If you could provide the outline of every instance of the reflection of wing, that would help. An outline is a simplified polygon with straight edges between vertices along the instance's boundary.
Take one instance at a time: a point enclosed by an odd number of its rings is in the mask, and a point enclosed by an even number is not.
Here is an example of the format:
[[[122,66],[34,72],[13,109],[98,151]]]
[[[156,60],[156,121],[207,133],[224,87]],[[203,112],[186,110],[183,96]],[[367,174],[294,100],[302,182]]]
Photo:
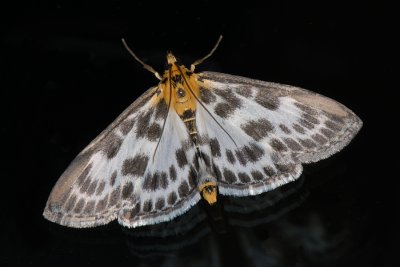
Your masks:
[[[362,126],[362,122],[353,112],[334,100],[300,88],[255,80],[219,73],[205,72],[199,75],[200,89],[200,98],[204,106],[199,105],[197,116],[199,134],[204,137],[210,142],[202,144],[202,151],[209,151],[209,155],[212,160],[214,171],[217,177],[220,193],[227,195],[253,195],[270,190],[298,178],[302,171],[301,163],[315,162],[330,156],[346,146]]]
[[[168,220],[184,212],[200,199],[194,184],[194,174],[188,162],[194,156],[194,148],[187,145],[189,137],[184,124],[175,112],[169,112],[163,133],[161,137],[161,128],[168,108],[163,100],[155,106],[154,101],[157,88],[152,88],[145,93],[129,107],[102,133],[79,154],[60,178],[53,189],[44,211],[44,216],[51,221],[64,225],[74,227],[89,227],[105,224],[117,218],[124,225],[130,227],[155,223]],[[160,137],[161,139],[155,155],[154,151]]]

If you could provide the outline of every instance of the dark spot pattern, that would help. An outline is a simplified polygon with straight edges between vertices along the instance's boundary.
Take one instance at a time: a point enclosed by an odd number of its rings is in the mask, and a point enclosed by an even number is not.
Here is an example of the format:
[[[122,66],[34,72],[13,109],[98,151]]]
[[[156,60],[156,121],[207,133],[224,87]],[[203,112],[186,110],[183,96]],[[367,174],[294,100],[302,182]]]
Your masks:
[[[293,103],[302,111],[305,113],[313,116],[318,115],[318,112],[314,109],[310,107],[305,105],[298,102]]]
[[[81,186],[82,185],[84,181],[91,169],[93,165],[92,164],[91,162],[84,170],[78,178],[77,181],[79,186]]]
[[[211,139],[210,140],[210,145],[211,153],[213,157],[219,157],[221,156],[220,145],[217,139],[215,138]]]
[[[177,152],[175,153],[177,162],[179,167],[182,169],[188,164],[188,161],[185,153],[183,149],[184,148],[181,148],[175,151]]]
[[[120,186],[119,186],[111,192],[109,199],[109,205],[112,206],[116,206],[118,204],[120,197],[121,191],[120,193],[121,189],[120,191]]]
[[[290,129],[286,126],[282,124],[279,125],[279,126],[282,131],[287,134],[290,134],[291,133]]]
[[[82,197],[77,203],[75,206],[74,211],[74,213],[80,213],[82,210],[85,204],[85,201]]]
[[[120,126],[120,130],[123,135],[127,135],[131,130],[133,127],[135,123],[135,119],[131,118],[133,119],[128,119],[122,122]]]
[[[143,212],[145,212],[146,213],[151,211],[153,207],[153,205],[152,200],[146,200],[143,205]]]
[[[326,111],[325,115],[330,119],[340,124],[344,124],[345,122],[344,117],[339,116],[334,114],[328,113]]]
[[[215,174],[217,179],[220,180],[222,177],[222,175],[220,170],[214,163],[213,166],[213,170]]]
[[[229,183],[235,183],[237,180],[236,175],[231,171],[226,168],[224,168],[223,173],[225,181],[227,181]]]
[[[298,124],[293,124],[292,126],[295,131],[302,134],[305,134],[305,129],[301,126]]]
[[[155,118],[158,119],[164,119],[167,113],[168,109],[168,107],[164,99],[160,99],[156,107],[155,114]]]
[[[216,106],[214,112],[220,117],[225,119],[229,117],[229,116],[233,114],[233,113],[236,109],[235,107],[227,103],[223,102],[216,104]]]
[[[163,209],[165,205],[165,201],[164,198],[160,197],[162,198],[158,198],[156,202],[155,208],[157,209],[155,210],[161,210]]]
[[[267,109],[272,110],[276,110],[279,108],[280,104],[279,98],[271,94],[267,93],[267,91],[264,92],[264,90],[259,90],[255,98],[255,101],[262,106]]]
[[[147,173],[143,183],[142,185],[143,189],[151,191],[154,191],[158,189],[160,185],[159,182],[159,173],[157,172],[153,173],[155,174]]]
[[[114,171],[111,176],[110,179],[110,185],[113,186],[114,186],[116,181],[117,175],[117,171]]]
[[[342,127],[338,124],[332,121],[329,120],[325,122],[325,126],[331,130],[334,131],[338,132],[342,130]]]
[[[279,140],[275,138],[271,139],[269,143],[274,150],[278,152],[283,152],[287,151],[287,147]]]
[[[168,200],[167,201],[169,205],[171,205],[175,204],[175,203],[177,199],[177,194],[175,192],[171,192],[168,197]]]
[[[180,197],[181,198],[182,198],[188,195],[189,191],[189,187],[186,181],[182,181],[182,182],[179,187],[178,189],[178,193]]]
[[[250,98],[252,96],[253,90],[251,86],[241,85],[243,86],[239,86],[241,87],[236,88],[236,92],[240,95],[246,98]]]
[[[214,93],[210,90],[202,87],[200,87],[200,98],[204,104],[210,104],[216,101],[216,97]]]
[[[272,167],[270,166],[266,166],[262,168],[264,169],[263,170],[265,174],[269,177],[274,177],[272,176],[276,175],[276,173]]]
[[[254,180],[258,180],[259,181],[263,179],[264,177],[262,173],[259,171],[255,170],[251,172],[251,174]]]
[[[333,138],[335,134],[334,133],[334,132],[326,128],[322,128],[321,127],[320,132],[329,139]]]
[[[105,187],[105,182],[103,181],[101,181],[96,190],[96,195],[99,196],[103,191]]]
[[[235,150],[235,154],[237,159],[242,166],[246,166],[247,162],[247,156],[246,158],[242,151],[238,149],[239,150]]]
[[[148,130],[146,136],[148,140],[154,142],[158,141],[161,135],[161,128],[159,124],[157,123],[152,123],[148,128]]]
[[[242,105],[242,101],[234,94],[229,90],[217,89],[216,89],[213,91],[236,109],[241,107]]]
[[[312,135],[313,140],[314,140],[321,145],[322,145],[328,142],[328,141],[325,137],[320,134],[316,133],[317,134]]]
[[[235,157],[234,156],[234,155],[231,150],[227,149],[226,150],[226,156],[228,160],[229,163],[234,164],[236,161]]]
[[[309,149],[316,147],[316,144],[310,139],[299,139],[299,142],[305,147]]]
[[[103,199],[99,200],[96,205],[96,213],[98,213],[105,210],[106,207],[108,202],[108,195],[106,195]]]
[[[314,124],[313,124],[310,122],[304,119],[300,119],[299,123],[302,124],[300,125],[310,130],[314,128]]]
[[[114,134],[110,134],[104,141],[104,145],[102,149],[103,152],[103,154],[104,152],[108,159],[110,159],[114,158],[117,154],[121,146],[123,141],[121,138]]]
[[[143,176],[145,172],[149,160],[149,156],[139,154],[134,157],[135,158],[126,159],[123,164],[122,169],[122,174],[125,176],[129,174],[132,175],[139,176]]]
[[[87,202],[85,207],[83,211],[84,214],[93,214],[94,212],[95,202],[96,201],[92,200]]]
[[[261,119],[249,121],[243,125],[241,125],[241,128],[244,132],[255,140],[258,141],[267,136],[269,132],[273,131],[274,128],[272,124],[266,119],[263,118]]]
[[[136,136],[139,138],[143,138],[146,135],[148,127],[153,110],[150,109],[150,110],[139,115],[138,119],[137,120],[136,132]]]
[[[161,172],[160,180],[160,184],[163,189],[166,189],[168,186],[168,177],[166,172]]]
[[[65,205],[65,210],[66,212],[70,212],[73,208],[74,207],[77,200],[77,199],[76,195],[72,195],[68,200]]]
[[[316,125],[320,123],[318,119],[310,114],[306,113],[305,112],[302,116],[304,117],[302,118],[309,122],[313,124],[317,124]]]
[[[188,179],[190,188],[192,188],[196,187],[196,183],[197,173],[193,167],[191,167],[189,171]]]
[[[211,165],[210,157],[206,154],[202,152],[201,153],[201,158],[202,158],[204,162],[207,167],[210,167]]]
[[[249,183],[251,180],[250,176],[247,173],[241,172],[239,173],[238,174],[239,180],[243,183]]]
[[[244,146],[243,149],[243,153],[249,162],[256,162],[261,159],[264,154],[264,150],[261,147],[254,143],[252,143],[249,148],[249,146]]]
[[[129,183],[125,184],[122,190],[122,197],[123,199],[127,199],[132,196],[133,190],[133,186],[132,182],[127,182]]]
[[[301,151],[302,149],[302,147],[298,142],[291,138],[284,138],[284,140],[285,144],[289,147],[288,148],[294,151]]]
[[[293,171],[294,167],[294,164],[280,164],[276,163],[275,166],[276,169],[281,173],[289,173],[289,172]]]
[[[81,187],[80,189],[80,193],[82,193],[82,194],[86,192],[89,187],[91,183],[91,178],[89,177],[87,177],[85,181]]]
[[[90,185],[87,190],[87,194],[90,196],[94,194],[95,192],[95,191],[97,184],[97,180],[94,180]]]
[[[169,176],[172,181],[175,181],[177,177],[177,173],[174,165],[171,165],[169,169]]]

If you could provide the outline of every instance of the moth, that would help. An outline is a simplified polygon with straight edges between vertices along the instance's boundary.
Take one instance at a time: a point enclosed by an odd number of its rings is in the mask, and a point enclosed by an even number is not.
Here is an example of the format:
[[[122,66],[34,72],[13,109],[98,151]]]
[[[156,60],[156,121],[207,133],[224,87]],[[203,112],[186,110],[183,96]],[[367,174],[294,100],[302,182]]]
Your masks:
[[[302,164],[314,162],[327,158],[347,145],[361,128],[362,122],[350,109],[332,99],[298,87],[257,80],[215,72],[194,73],[195,67],[212,54],[221,40],[221,36],[217,43],[208,55],[192,64],[190,69],[179,63],[171,52],[167,53],[168,67],[161,76],[151,67],[140,60],[129,48],[123,40],[125,46],[135,59],[160,80],[158,84],[145,92],[79,154],[61,176],[52,190],[44,211],[44,217],[51,221],[65,226],[81,228],[103,225],[116,219],[125,227],[135,227],[168,221],[186,212],[202,198],[211,205],[218,201],[218,195],[239,196],[257,195],[296,180],[302,172]]]

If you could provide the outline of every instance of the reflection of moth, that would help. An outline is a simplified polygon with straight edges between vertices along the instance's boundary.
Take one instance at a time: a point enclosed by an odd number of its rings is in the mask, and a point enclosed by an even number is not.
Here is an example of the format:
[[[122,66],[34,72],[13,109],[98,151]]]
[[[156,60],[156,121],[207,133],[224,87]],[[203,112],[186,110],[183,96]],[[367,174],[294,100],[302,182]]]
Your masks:
[[[203,197],[210,204],[217,202],[217,194],[240,196],[253,195],[268,191],[298,178],[302,171],[302,163],[315,162],[328,157],[346,146],[362,126],[362,122],[353,112],[334,100],[300,88],[213,72],[194,73],[194,66],[203,60],[195,62],[190,70],[178,63],[172,53],[167,53],[168,68],[162,76],[140,61],[147,69],[155,73],[160,80],[158,85],[148,90],[130,106],[104,131],[81,152],[62,175],[53,189],[43,215],[53,222],[72,227],[88,227],[105,224],[117,218],[123,226],[134,227],[167,221],[185,212]]]

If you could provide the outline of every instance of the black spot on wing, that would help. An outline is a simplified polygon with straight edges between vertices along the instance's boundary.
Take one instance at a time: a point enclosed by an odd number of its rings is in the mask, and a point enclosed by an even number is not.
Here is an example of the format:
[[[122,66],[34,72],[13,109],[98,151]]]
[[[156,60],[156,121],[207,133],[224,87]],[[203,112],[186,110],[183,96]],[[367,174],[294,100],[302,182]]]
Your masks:
[[[96,194],[97,196],[101,195],[104,190],[106,183],[103,181],[101,181],[96,190]]]
[[[226,156],[229,163],[234,164],[236,161],[235,157],[234,156],[234,155],[231,150],[227,149],[226,150]]]
[[[216,104],[216,106],[214,112],[220,117],[225,119],[232,115],[236,108],[227,103],[223,102]]]
[[[243,85],[235,89],[236,93],[237,93],[242,96],[246,98],[248,98],[252,97],[253,91],[252,87],[247,85]]]
[[[200,88],[200,98],[202,102],[206,104],[210,104],[216,101],[216,97],[214,93],[209,89],[208,89],[201,87]]]
[[[170,180],[171,179],[173,181],[175,181],[177,177],[177,174],[176,169],[174,165],[171,165],[169,169]]]
[[[155,206],[156,210],[161,210],[163,209],[165,205],[165,201],[163,197],[161,197],[157,199],[156,204]]]
[[[266,119],[262,118],[262,119],[248,121],[243,125],[241,125],[241,127],[244,132],[255,140],[258,141],[267,136],[269,132],[273,131],[274,128],[272,124]]]
[[[148,128],[148,130],[146,136],[149,141],[153,141],[154,142],[158,141],[161,135],[161,128],[159,124],[157,123],[152,123]]]
[[[178,190],[178,191],[180,198],[183,198],[188,195],[189,191],[189,187],[186,181],[181,181],[183,182],[179,185]]]
[[[127,199],[132,196],[133,190],[133,186],[132,182],[129,182],[125,185],[124,186],[122,190],[122,197],[123,199]]]
[[[146,135],[148,127],[153,110],[148,110],[148,111],[143,113],[139,115],[137,125],[135,131],[136,129],[136,135],[138,138],[142,138]]]
[[[226,168],[225,167],[223,171],[224,179],[229,183],[235,183],[237,180],[236,175],[231,171]]]
[[[258,180],[258,181],[262,180],[264,176],[263,175],[260,171],[255,170],[251,172],[251,174],[254,180]]]
[[[171,205],[175,204],[175,203],[177,199],[177,194],[175,192],[171,192],[168,196],[168,200],[167,201],[169,205]]]
[[[301,151],[303,149],[301,145],[298,142],[291,138],[285,138],[284,141],[285,143],[288,147],[290,149],[293,151]]]
[[[178,149],[177,149],[175,154],[178,165],[182,170],[188,163],[188,161],[185,153],[183,149],[184,148],[180,148]]]
[[[110,159],[114,158],[117,154],[121,146],[123,141],[121,138],[114,134],[110,134],[104,141],[104,145],[102,148],[103,153],[105,153],[108,159]]]
[[[235,109],[239,109],[242,105],[242,101],[234,94],[230,91],[221,89],[215,89],[214,92],[222,98],[228,103]]]
[[[155,114],[155,118],[158,119],[164,119],[168,110],[168,107],[164,99],[161,99],[158,103],[156,107]]]
[[[143,205],[143,209],[142,209],[144,213],[147,213],[151,211],[153,207],[153,205],[152,200],[146,200]]]
[[[116,181],[117,175],[117,171],[114,171],[111,176],[110,179],[110,185],[113,187]]]
[[[241,172],[239,173],[238,174],[239,180],[243,183],[249,183],[251,180],[250,176],[247,173]]]
[[[279,98],[273,95],[268,93],[268,91],[260,90],[259,90],[255,98],[255,101],[262,106],[267,109],[272,110],[276,110],[279,108],[280,104]]]
[[[271,139],[269,143],[274,150],[278,152],[282,152],[287,151],[287,147],[279,140],[275,138]]]
[[[149,160],[149,156],[139,154],[134,157],[135,158],[126,159],[123,164],[122,169],[122,174],[125,176],[129,174],[132,175],[139,176],[143,176],[145,172]]]
[[[220,145],[217,139],[215,138],[211,139],[210,140],[210,146],[211,152],[213,157],[219,157],[221,156]]]
[[[133,119],[128,119],[122,122],[120,126],[120,131],[121,131],[123,135],[127,135],[131,130],[133,127],[135,123],[135,119],[131,118]]]
[[[120,186],[119,186],[113,190],[110,195],[109,200],[109,205],[112,206],[117,206],[117,205],[119,202],[121,191]]]

